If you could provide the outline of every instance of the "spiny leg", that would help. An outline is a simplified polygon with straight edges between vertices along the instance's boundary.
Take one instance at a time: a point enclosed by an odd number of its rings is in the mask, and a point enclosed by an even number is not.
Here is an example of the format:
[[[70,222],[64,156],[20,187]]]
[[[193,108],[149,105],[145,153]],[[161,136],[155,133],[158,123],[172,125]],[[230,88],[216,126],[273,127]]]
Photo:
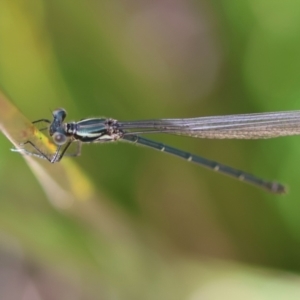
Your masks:
[[[54,156],[51,160],[50,162],[53,163],[58,162],[62,159],[65,154],[65,153],[69,147],[71,145],[72,141],[69,141],[64,148],[60,154],[59,155],[59,150],[60,150],[62,146],[58,146],[58,150],[56,151]]]
[[[47,119],[38,119],[40,120],[33,121],[32,124],[43,123],[51,124],[51,121]],[[49,126],[39,129],[39,131],[43,131],[48,129]]]
[[[72,157],[76,157],[81,155],[82,142],[81,144],[81,142],[77,142],[77,148],[75,152],[73,153],[65,153],[64,156]]]
[[[20,144],[20,146],[25,146],[23,145],[30,144],[37,152],[38,153],[27,151],[29,150],[17,148],[11,150],[15,152],[19,152],[24,154],[26,155],[33,156],[44,159],[48,160],[50,162],[51,160],[47,155],[38,148],[35,144],[28,140],[28,141],[25,142]],[[38,119],[40,120],[33,121],[32,124],[43,123],[51,124],[51,121],[47,119]],[[41,129],[39,129],[39,131],[43,131],[48,129],[48,126]]]
[[[28,144],[30,144],[37,152],[38,153],[27,151],[29,150],[23,149],[11,149],[16,152],[20,152],[27,155],[32,156],[33,156],[44,159],[49,160],[47,161],[52,162],[53,159],[51,159],[42,151],[33,143],[31,141],[27,141],[21,144],[22,146]],[[58,154],[61,147],[59,146],[56,151],[55,154],[55,156],[57,156],[57,152]]]

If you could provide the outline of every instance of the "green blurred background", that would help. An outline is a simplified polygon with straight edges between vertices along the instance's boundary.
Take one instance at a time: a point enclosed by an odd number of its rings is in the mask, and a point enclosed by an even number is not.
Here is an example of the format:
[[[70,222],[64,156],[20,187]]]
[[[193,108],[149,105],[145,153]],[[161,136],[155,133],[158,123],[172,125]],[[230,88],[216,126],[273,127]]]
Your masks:
[[[289,193],[285,196],[276,196],[181,160],[153,150],[121,143],[108,145],[91,145],[83,147],[82,156],[73,160],[86,180],[96,190],[93,202],[75,203],[75,214],[71,205],[62,209],[53,202],[61,196],[54,187],[46,192],[21,155],[9,151],[11,143],[1,134],[0,148],[0,299],[296,299],[300,299],[300,230],[299,139],[295,137],[258,141],[202,140],[172,136],[152,136],[157,140],[267,178],[289,184]],[[213,115],[300,109],[300,2],[295,0],[208,1],[164,0],[149,1],[91,0],[82,1],[0,0],[0,86],[23,114],[29,119],[51,118],[50,110],[63,106],[68,112],[68,121],[95,116],[104,116],[124,120],[160,118],[183,118]],[[83,216],[86,208],[90,213]],[[81,179],[77,183],[81,190]]]

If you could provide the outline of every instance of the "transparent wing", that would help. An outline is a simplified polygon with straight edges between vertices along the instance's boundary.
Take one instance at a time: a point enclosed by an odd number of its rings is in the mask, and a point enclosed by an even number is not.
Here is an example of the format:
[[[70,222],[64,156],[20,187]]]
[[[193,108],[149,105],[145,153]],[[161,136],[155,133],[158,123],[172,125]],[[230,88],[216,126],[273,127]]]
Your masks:
[[[169,133],[179,135],[183,135],[200,138],[223,139],[255,139],[272,138],[281,136],[300,135],[300,111],[286,111],[284,112],[258,113],[252,114],[229,115],[204,117],[184,119],[167,119],[119,122],[119,126],[128,134],[149,133]]]

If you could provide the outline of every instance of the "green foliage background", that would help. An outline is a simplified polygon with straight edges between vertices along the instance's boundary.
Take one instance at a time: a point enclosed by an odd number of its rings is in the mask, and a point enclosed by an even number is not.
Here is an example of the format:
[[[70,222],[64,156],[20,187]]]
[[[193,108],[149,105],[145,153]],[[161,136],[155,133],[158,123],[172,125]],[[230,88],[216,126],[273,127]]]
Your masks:
[[[62,173],[52,174],[59,166],[42,165],[61,183],[61,188],[68,192],[74,203],[62,208],[60,191],[50,185],[45,189],[49,181],[37,177],[21,155],[8,151],[13,145],[2,135],[0,139],[0,275],[0,295],[6,299],[20,299],[24,292],[48,299],[221,299],[299,299],[300,233],[299,137],[292,137],[260,141],[232,141],[200,140],[182,137],[153,136],[158,140],[270,179],[275,179],[289,184],[289,195],[276,196],[181,160],[152,150],[121,143],[84,146],[81,157],[62,163],[73,179],[73,193],[64,183]],[[94,116],[106,116],[120,120],[162,118],[182,118],[213,115],[300,109],[300,2],[295,0],[203,1],[83,1],[1,0],[0,5],[0,87],[29,120],[51,117],[51,109],[63,106],[68,112],[68,121]],[[93,191],[93,197],[87,197],[88,189]]]

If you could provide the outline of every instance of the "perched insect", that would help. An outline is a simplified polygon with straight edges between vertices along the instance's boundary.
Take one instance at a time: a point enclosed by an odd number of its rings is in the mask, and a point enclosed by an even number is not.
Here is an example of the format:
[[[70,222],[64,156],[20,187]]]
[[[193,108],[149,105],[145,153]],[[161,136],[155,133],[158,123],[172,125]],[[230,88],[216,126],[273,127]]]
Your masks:
[[[248,114],[203,117],[184,119],[165,119],[133,121],[119,121],[109,118],[90,118],[75,122],[64,122],[67,112],[62,108],[53,111],[53,120],[41,119],[33,122],[34,124],[39,123],[46,123],[47,127],[42,129],[48,129],[49,133],[57,147],[56,152],[52,155],[46,154],[30,141],[25,142],[21,145],[30,144],[36,151],[31,152],[23,148],[13,149],[12,150],[26,155],[30,155],[45,159],[52,163],[59,162],[65,154],[69,156],[79,156],[81,153],[81,145],[84,143],[101,143],[117,141],[125,141],[142,145],[162,151],[174,155],[245,182],[249,183],[273,193],[280,194],[285,193],[285,186],[279,183],[265,180],[250,174],[219,163],[143,137],[138,134],[165,133],[201,138],[220,139],[261,139],[300,134],[300,111],[294,111]],[[78,142],[77,152],[66,154],[66,151],[73,142]]]

